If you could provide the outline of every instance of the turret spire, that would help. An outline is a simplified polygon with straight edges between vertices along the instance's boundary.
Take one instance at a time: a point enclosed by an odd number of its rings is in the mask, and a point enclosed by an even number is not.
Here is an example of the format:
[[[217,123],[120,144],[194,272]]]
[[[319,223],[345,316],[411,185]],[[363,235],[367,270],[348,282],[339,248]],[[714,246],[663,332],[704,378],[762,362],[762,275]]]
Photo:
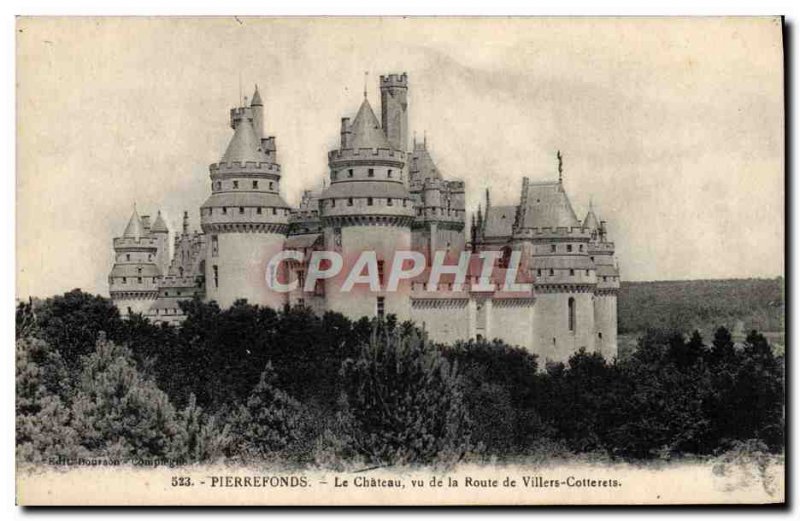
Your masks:
[[[558,168],[559,178],[559,183],[563,183],[563,159],[560,150],[558,150],[557,153]]]

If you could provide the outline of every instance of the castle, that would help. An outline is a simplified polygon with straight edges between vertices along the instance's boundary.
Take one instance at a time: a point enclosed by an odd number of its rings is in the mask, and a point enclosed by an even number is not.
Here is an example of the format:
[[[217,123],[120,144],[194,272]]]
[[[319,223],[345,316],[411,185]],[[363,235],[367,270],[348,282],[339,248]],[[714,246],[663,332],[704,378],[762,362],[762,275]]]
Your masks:
[[[444,178],[429,152],[426,139],[408,149],[408,78],[405,73],[380,76],[381,107],[379,120],[365,96],[354,118],[341,118],[340,146],[328,153],[329,180],[322,192],[304,191],[299,207],[291,208],[281,196],[281,172],[275,138],[264,134],[264,105],[257,87],[250,103],[229,111],[233,137],[219,161],[210,165],[210,196],[200,208],[201,232],[188,230],[188,213],[184,212],[182,229],[170,245],[170,232],[160,212],[153,221],[135,209],[121,237],[113,239],[115,261],[109,277],[110,296],[123,314],[140,313],[157,322],[178,323],[183,317],[179,302],[197,297],[228,307],[238,299],[279,309],[289,306],[307,306],[316,312],[335,311],[354,319],[392,314],[424,326],[434,340],[444,342],[474,338],[498,338],[536,353],[542,361],[563,361],[581,347],[612,359],[617,353],[617,295],[620,277],[614,258],[614,243],[608,240],[605,221],[599,220],[591,207],[582,221],[578,219],[563,186],[559,152],[557,180],[533,181],[524,176],[517,205],[494,206],[487,189],[485,200],[471,220],[468,240],[464,181]],[[311,292],[302,290],[312,252],[335,251],[347,258],[366,250],[375,251],[382,284],[384,264],[397,251],[410,250],[451,259],[465,251],[491,253],[500,275],[513,260],[521,260],[520,271],[532,281],[531,291],[509,293],[495,274],[488,282],[480,277],[480,267],[469,265],[464,285],[445,277],[433,290],[425,285],[427,271],[391,293],[382,286],[354,292],[339,291],[341,281],[334,278],[317,281]],[[265,282],[265,268],[274,254],[288,250],[302,251],[302,259],[287,263],[288,272],[301,286],[287,293],[273,292]]]

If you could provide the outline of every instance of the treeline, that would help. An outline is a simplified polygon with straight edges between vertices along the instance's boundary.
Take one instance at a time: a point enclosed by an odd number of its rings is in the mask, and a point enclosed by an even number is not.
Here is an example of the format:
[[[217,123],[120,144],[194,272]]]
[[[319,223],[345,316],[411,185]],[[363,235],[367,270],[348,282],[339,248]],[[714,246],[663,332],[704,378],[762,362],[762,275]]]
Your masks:
[[[186,320],[181,326],[154,325],[137,315],[123,320],[109,300],[77,291],[45,300],[20,304],[17,310],[17,456],[22,461],[47,461],[54,458],[86,456],[167,458],[185,462],[225,460],[308,465],[376,464],[453,462],[460,459],[542,457],[597,452],[608,458],[645,459],[683,454],[713,454],[745,442],[774,451],[783,449],[783,358],[775,356],[763,336],[753,331],[742,345],[734,344],[727,330],[719,328],[709,345],[697,333],[689,338],[677,333],[651,331],[642,337],[634,355],[622,361],[607,361],[597,354],[578,352],[565,364],[551,364],[542,369],[535,355],[498,341],[434,345],[411,323],[352,321],[331,312],[320,317],[303,308],[276,311],[240,302],[223,311],[213,303],[188,302]]]
[[[622,282],[618,298],[619,320],[619,330],[621,334],[643,332],[649,328],[666,328],[690,332],[694,330],[711,331],[720,326],[734,327],[740,322],[745,331],[754,329],[764,332],[784,331],[784,281],[781,277],[774,279],[749,279],[631,282]]]

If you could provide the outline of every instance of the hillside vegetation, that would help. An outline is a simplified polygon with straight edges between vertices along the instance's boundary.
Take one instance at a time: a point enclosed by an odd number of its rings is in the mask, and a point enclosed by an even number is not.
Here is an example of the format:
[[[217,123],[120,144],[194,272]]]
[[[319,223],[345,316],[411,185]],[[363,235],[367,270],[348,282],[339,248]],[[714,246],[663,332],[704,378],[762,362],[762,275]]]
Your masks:
[[[677,281],[623,282],[620,289],[618,305],[620,334],[626,335],[642,333],[648,329],[665,329],[682,331],[688,334],[695,329],[707,334],[721,326],[728,328],[737,342],[743,340],[747,333],[755,329],[769,335],[772,340],[783,344],[782,334],[784,330],[784,279],[779,277],[774,279],[740,279]]]

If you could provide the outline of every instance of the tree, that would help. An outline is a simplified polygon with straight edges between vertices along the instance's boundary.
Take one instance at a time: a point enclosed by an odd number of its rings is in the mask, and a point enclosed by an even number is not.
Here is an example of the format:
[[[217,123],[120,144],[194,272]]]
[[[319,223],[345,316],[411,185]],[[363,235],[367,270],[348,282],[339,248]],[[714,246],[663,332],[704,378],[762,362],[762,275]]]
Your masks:
[[[363,345],[357,358],[345,361],[342,367],[346,397],[345,410],[350,419],[353,448],[373,463],[381,465],[404,463],[428,463],[459,458],[470,448],[470,428],[457,370],[440,353],[413,330],[407,333],[397,330],[392,333],[376,327],[369,342]]]
[[[170,458],[175,456],[174,440],[181,434],[175,416],[175,411],[166,394],[157,387],[154,381],[141,375],[136,366],[128,349],[110,342],[101,334],[97,342],[95,351],[83,358],[77,394],[73,404],[74,424],[80,438],[81,444],[92,453],[112,457],[141,457],[150,458],[157,457]]]
[[[31,338],[20,338],[16,344],[16,435],[17,457],[22,461],[37,462],[48,461],[55,458],[74,458],[81,454],[76,432],[72,427],[69,407],[63,401],[58,392],[62,387],[58,385],[54,377],[64,373],[63,362],[46,342]]]
[[[244,404],[233,414],[232,421],[234,427],[235,445],[240,455],[266,457],[284,449],[301,438],[302,434],[299,429],[302,410],[300,403],[274,385],[277,378],[270,362],[261,374],[259,381]]]
[[[189,462],[204,462],[213,461],[224,455],[231,442],[229,425],[219,426],[216,416],[208,415],[197,405],[195,396],[192,392],[189,397],[187,406],[178,412],[176,421],[179,427],[176,442],[175,452],[180,455],[183,460]]]

